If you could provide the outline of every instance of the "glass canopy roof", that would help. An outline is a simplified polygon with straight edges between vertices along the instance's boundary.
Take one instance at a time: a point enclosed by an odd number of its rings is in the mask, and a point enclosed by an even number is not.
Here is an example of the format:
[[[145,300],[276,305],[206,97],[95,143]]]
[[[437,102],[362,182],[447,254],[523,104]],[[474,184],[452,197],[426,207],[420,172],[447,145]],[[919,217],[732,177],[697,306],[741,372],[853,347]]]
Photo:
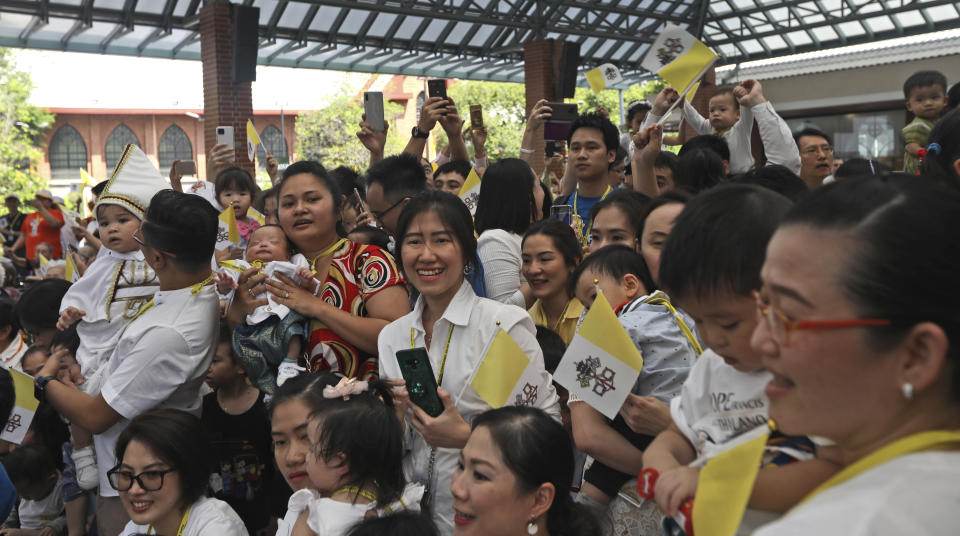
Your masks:
[[[845,46],[960,27],[960,1],[937,0],[566,0],[233,0],[238,4],[260,7],[258,64],[391,74],[523,82],[523,42],[551,37],[580,43],[581,71],[609,61],[622,69],[626,85],[651,76],[639,66],[649,46],[666,23],[675,23],[696,35],[722,56],[721,65]],[[197,12],[204,0],[0,0],[0,46],[199,60],[200,52]]]

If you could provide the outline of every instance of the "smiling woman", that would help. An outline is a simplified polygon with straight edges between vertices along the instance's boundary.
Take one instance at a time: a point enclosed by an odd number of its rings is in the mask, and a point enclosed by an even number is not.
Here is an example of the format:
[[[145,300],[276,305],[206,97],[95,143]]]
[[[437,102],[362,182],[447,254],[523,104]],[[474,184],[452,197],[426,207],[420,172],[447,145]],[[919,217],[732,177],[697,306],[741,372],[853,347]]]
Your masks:
[[[523,309],[476,296],[469,283],[464,281],[464,269],[476,256],[476,243],[468,209],[456,196],[442,191],[429,191],[417,195],[406,204],[398,222],[398,253],[409,281],[421,293],[413,311],[385,327],[379,339],[381,375],[403,386],[401,368],[396,355],[398,351],[416,349],[425,352],[438,386],[437,392],[444,409],[434,417],[410,401],[405,388],[395,397],[401,406],[408,404],[410,409],[407,422],[417,433],[405,435],[406,467],[410,481],[427,485],[435,520],[442,535],[453,531],[453,510],[449,484],[456,465],[458,449],[463,447],[470,433],[469,420],[492,407],[471,384],[495,336],[505,332],[529,360],[525,375],[533,394],[529,399],[509,397],[507,404],[530,404],[548,411],[559,421],[558,399],[549,375],[545,371],[542,353],[535,337],[535,325]],[[497,386],[510,392],[515,389],[515,384]]]
[[[763,354],[763,365],[773,375],[765,389],[770,401],[769,415],[785,433],[819,435],[836,442],[846,468],[808,495],[801,504],[779,520],[757,530],[756,535],[832,534],[861,535],[956,533],[960,495],[960,381],[958,361],[956,304],[960,298],[955,269],[960,260],[960,240],[954,230],[960,223],[960,194],[925,179],[903,175],[839,181],[812,192],[789,212],[769,243],[761,275],[763,287],[757,303],[762,316],[753,333],[753,347]]]
[[[120,536],[139,534],[158,534],[192,536],[215,534],[234,536],[247,535],[247,530],[238,515],[223,501],[204,497],[209,469],[208,454],[210,450],[200,420],[181,410],[164,409],[148,411],[133,419],[117,440],[116,451],[117,466],[108,471],[109,482],[119,493],[123,505],[131,519]]]
[[[379,247],[351,242],[344,238],[339,220],[341,196],[336,184],[318,162],[302,161],[288,166],[277,186],[279,223],[292,243],[309,261],[316,280],[303,281],[300,286],[284,276],[269,280],[255,269],[248,270],[238,279],[239,289],[230,310],[230,323],[239,325],[255,306],[267,304],[265,297],[255,300],[248,298],[268,290],[278,302],[310,319],[308,361],[310,371],[327,371],[361,379],[370,379],[377,375],[376,341],[381,329],[389,322],[408,312],[409,307],[403,279],[391,256]],[[315,296],[316,281],[321,283]]]

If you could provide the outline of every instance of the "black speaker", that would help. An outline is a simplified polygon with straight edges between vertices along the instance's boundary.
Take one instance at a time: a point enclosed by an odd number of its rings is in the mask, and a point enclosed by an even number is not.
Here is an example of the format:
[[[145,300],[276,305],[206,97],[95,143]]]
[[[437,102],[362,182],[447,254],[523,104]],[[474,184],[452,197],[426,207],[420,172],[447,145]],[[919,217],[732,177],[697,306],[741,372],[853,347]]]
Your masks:
[[[559,70],[555,75],[554,99],[559,100],[563,98],[574,98],[575,92],[576,84],[580,59],[580,43],[563,41],[563,43],[558,64]]]
[[[232,5],[233,39],[233,83],[240,83],[256,81],[256,69],[258,48],[259,8],[236,5]]]

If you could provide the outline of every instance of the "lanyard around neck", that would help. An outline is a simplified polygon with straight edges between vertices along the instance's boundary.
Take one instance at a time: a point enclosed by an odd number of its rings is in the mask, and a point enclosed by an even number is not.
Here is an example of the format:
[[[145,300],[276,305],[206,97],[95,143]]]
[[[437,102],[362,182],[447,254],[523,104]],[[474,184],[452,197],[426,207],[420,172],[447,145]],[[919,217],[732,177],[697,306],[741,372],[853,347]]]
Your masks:
[[[177,532],[177,536],[183,536],[184,531],[186,526],[192,505],[186,509],[186,510],[182,518]],[[147,534],[151,534],[153,530],[153,526],[152,524],[148,526]]]
[[[207,278],[200,282],[191,286],[190,289],[191,295],[195,296],[199,294],[204,286],[210,283],[213,279],[215,273],[211,273]],[[141,307],[138,311],[128,322],[128,324],[132,322],[147,311],[153,307],[155,303],[154,298],[151,298],[148,302]]]
[[[960,445],[960,430],[931,430],[907,436],[882,447],[846,467],[808,494],[799,504],[803,504],[823,491],[846,482],[875,467],[901,456],[918,452],[940,449]]]
[[[581,240],[583,247],[589,244],[589,236],[592,229],[592,221],[589,221],[584,231],[582,222],[583,218],[581,217]],[[574,214],[579,216],[578,207],[578,203],[579,191],[574,193],[573,210]],[[612,190],[612,189],[608,184],[599,201],[603,201]]]
[[[338,250],[347,240],[346,238],[341,238],[315,256],[313,258],[310,263],[311,268],[313,269],[314,273],[316,273],[315,265],[318,260]]]
[[[451,323],[446,340],[442,356],[440,368],[438,373],[437,382],[438,386],[442,385],[442,381],[447,357],[455,325]],[[415,348],[415,328],[411,327],[410,336],[410,347],[411,349]]]
[[[357,486],[344,486],[335,490],[331,495],[332,496],[342,492],[350,493],[352,494],[361,496],[375,503],[378,497],[373,493],[369,491],[361,489]]]

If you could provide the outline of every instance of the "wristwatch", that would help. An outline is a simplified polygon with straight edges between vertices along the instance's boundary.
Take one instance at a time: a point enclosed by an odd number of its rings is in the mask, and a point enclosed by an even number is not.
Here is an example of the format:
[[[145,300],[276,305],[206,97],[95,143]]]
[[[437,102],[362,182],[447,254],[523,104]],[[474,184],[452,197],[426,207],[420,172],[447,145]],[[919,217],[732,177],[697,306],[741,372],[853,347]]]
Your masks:
[[[428,131],[422,131],[419,127],[415,125],[412,129],[412,136],[415,138],[426,139],[430,136]]]
[[[37,400],[41,402],[45,401],[45,395],[46,385],[52,380],[57,380],[57,376],[42,376],[35,379],[34,395]]]

